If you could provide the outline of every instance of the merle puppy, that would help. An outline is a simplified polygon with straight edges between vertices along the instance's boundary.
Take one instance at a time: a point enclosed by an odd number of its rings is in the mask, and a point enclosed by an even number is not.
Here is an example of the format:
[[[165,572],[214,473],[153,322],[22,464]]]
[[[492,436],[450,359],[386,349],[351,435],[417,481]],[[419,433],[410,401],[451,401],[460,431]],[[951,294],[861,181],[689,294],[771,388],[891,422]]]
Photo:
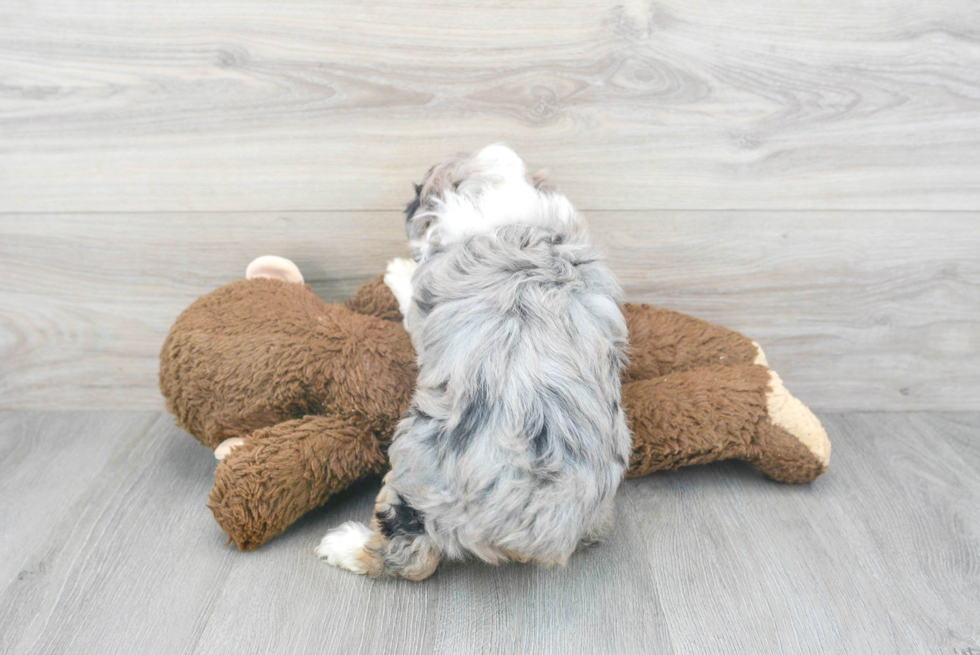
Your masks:
[[[385,279],[399,300],[417,354],[419,373],[414,399],[390,446],[391,470],[384,479],[371,528],[349,522],[326,534],[316,552],[331,564],[371,576],[390,574],[418,581],[431,575],[442,557],[456,559],[473,556],[492,564],[510,560],[563,565],[581,543],[597,540],[611,525],[614,496],[628,462],[631,440],[620,403],[620,375],[628,333],[620,310],[621,288],[587,234],[585,222],[564,196],[543,188],[540,180],[529,177],[519,156],[503,145],[492,145],[472,154],[455,156],[430,170],[407,211],[407,229],[414,261],[394,260]]]

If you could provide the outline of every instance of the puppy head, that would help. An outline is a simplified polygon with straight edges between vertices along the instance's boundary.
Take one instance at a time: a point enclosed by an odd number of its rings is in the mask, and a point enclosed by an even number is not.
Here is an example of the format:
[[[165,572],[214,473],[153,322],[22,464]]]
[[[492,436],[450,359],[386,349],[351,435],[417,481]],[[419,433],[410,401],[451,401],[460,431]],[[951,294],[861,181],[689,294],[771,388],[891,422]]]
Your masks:
[[[494,144],[472,153],[458,154],[429,169],[420,185],[415,185],[416,198],[406,207],[406,230],[416,261],[425,259],[433,246],[460,240],[469,235],[488,232],[501,225],[534,220],[536,209],[545,193],[551,191],[545,170],[530,177],[523,162],[513,150],[501,144]]]

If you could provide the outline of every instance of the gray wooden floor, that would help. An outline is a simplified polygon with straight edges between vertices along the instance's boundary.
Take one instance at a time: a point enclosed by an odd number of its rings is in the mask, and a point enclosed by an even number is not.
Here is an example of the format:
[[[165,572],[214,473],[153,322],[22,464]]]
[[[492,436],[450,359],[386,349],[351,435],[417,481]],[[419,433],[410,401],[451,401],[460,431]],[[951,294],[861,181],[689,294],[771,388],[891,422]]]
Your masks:
[[[427,582],[373,581],[323,565],[311,553],[323,531],[341,521],[368,517],[377,482],[367,482],[302,520],[280,538],[251,554],[229,548],[204,505],[214,464],[209,453],[158,413],[0,412],[0,652],[12,653],[725,653],[973,653],[980,642],[980,413],[866,413],[822,415],[834,444],[834,462],[827,475],[806,486],[792,487],[766,481],[745,465],[726,463],[628,481],[618,499],[616,528],[608,542],[576,555],[565,570],[517,565],[496,568],[474,563],[444,566]]]
[[[108,2],[4,0],[0,13],[0,653],[792,653],[980,653],[980,14],[976,0],[920,0],[693,2],[686,0],[370,0],[132,0]],[[535,168],[544,167],[588,218],[630,300],[655,303],[734,328],[758,340],[791,391],[823,417],[835,448],[829,472],[810,486],[788,487],[768,482],[743,465],[727,463],[627,482],[618,500],[618,526],[608,543],[577,555],[566,570],[449,565],[426,583],[370,582],[317,563],[311,550],[328,526],[368,515],[377,481],[363,483],[253,554],[230,550],[205,506],[214,460],[164,414],[156,380],[158,350],[175,316],[195,298],[237,278],[256,255],[277,254],[295,259],[318,295],[338,302],[406,250],[400,211],[425,168],[446,155],[497,141],[510,143]]]

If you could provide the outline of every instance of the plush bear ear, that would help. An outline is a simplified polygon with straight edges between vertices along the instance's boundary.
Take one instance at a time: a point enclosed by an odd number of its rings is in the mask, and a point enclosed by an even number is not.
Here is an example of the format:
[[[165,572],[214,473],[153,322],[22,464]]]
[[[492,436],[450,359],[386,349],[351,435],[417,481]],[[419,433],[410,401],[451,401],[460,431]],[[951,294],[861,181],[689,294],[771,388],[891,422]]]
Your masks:
[[[251,262],[246,269],[246,279],[267,278],[280,279],[289,282],[304,283],[304,278],[295,263],[288,259],[276,256],[269,255],[259,257]]]

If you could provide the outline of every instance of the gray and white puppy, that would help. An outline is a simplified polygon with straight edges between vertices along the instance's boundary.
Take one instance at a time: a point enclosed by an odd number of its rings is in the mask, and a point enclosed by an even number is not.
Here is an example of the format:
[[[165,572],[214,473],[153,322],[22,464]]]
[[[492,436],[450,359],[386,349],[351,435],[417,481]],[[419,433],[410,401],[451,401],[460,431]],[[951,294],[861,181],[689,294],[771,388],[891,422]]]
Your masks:
[[[622,291],[599,249],[589,241],[584,221],[563,195],[540,188],[513,150],[495,144],[472,154],[456,156],[430,170],[407,211],[407,230],[415,262],[394,261],[385,280],[399,298],[418,359],[419,374],[415,396],[397,430],[389,452],[392,467],[379,493],[372,528],[349,522],[325,535],[316,553],[333,565],[374,576],[385,573],[419,581],[432,574],[441,558],[459,559],[470,555],[493,564],[509,560],[563,565],[581,543],[597,540],[611,525],[614,497],[630,456],[631,439],[620,404],[620,376],[628,332],[619,307]]]

